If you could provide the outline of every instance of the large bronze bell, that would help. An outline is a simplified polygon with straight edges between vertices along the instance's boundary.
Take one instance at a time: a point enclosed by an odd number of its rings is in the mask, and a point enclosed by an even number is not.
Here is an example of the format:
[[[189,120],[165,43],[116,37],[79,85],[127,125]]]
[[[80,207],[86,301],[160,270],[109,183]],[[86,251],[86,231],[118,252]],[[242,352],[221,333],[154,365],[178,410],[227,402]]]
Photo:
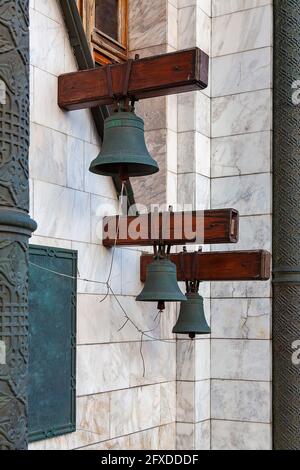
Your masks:
[[[197,292],[190,292],[186,294],[187,301],[182,303],[177,323],[173,329],[173,333],[182,334],[188,334],[192,340],[196,334],[210,334],[211,330],[209,326],[206,321],[203,304],[203,297]]]
[[[97,158],[90,164],[90,171],[99,175],[112,176],[120,176],[123,180],[131,177],[144,176],[153,174],[159,171],[158,164],[151,156],[146,148],[144,132],[144,121],[140,118],[132,111],[126,111],[121,110],[106,119],[104,129],[104,137],[101,151]]]
[[[182,293],[177,282],[177,274],[176,265],[166,258],[154,260],[147,268],[147,275],[146,282],[142,291],[136,299],[137,301],[148,302],[158,302],[158,308],[163,311],[164,308],[164,302],[173,302],[186,301],[186,297]]]

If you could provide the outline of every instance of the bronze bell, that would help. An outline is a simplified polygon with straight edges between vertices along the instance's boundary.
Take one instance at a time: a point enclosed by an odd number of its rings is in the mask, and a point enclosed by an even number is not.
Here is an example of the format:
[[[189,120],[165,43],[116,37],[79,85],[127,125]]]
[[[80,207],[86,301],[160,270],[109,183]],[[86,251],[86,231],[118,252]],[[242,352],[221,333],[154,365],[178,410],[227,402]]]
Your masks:
[[[186,294],[187,302],[182,302],[177,323],[173,329],[173,333],[182,334],[188,334],[192,340],[196,334],[211,334],[211,330],[209,326],[206,321],[203,304],[203,297],[197,292],[189,292]]]
[[[164,302],[172,302],[187,301],[186,297],[182,293],[177,282],[177,272],[176,265],[166,258],[160,259],[158,258],[148,265],[147,270],[147,277],[146,282],[142,291],[136,299],[137,301],[148,302],[158,302],[158,308],[163,311],[164,308]]]
[[[124,181],[130,177],[144,176],[153,174],[159,171],[158,164],[151,156],[146,148],[144,132],[144,121],[140,118],[132,111],[124,111],[121,109],[105,120],[103,142],[101,151],[97,158],[90,164],[90,171],[96,174],[108,176],[120,176]]]

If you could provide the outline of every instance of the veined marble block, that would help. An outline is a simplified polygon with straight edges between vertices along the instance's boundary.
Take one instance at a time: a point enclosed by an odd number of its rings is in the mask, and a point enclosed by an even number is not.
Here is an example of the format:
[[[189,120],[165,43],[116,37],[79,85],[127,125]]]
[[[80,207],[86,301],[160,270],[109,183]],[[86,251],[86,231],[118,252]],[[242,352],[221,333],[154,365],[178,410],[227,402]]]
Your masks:
[[[147,0],[130,0],[129,5],[129,46],[130,50],[134,50],[163,44],[167,42],[167,2],[161,2],[161,0],[153,0],[151,3]]]
[[[254,423],[242,422],[224,421],[212,420],[212,450],[272,450],[272,427],[270,424]]]
[[[259,281],[231,282],[211,282],[211,294],[212,298],[220,299],[221,298],[230,298],[228,299],[237,298],[270,298],[272,289],[271,286],[271,281]]]
[[[272,4],[272,0],[212,0],[212,4],[213,16],[218,16],[223,15],[237,11],[240,11],[254,8],[270,4]]]
[[[271,423],[271,383],[267,382],[249,381],[217,380],[211,380],[211,417],[213,419],[267,423]]]
[[[213,18],[212,23],[212,56],[214,57],[255,49],[271,46],[272,42],[272,7],[268,5],[262,7],[230,14]]]
[[[212,97],[224,96],[239,93],[270,88],[272,83],[272,47],[267,48],[257,49],[249,51],[218,57],[212,59],[212,68],[211,72],[212,80]]]
[[[272,307],[270,298],[240,298],[224,299],[220,298],[211,300],[211,318],[212,338],[219,338],[254,339],[269,339],[271,335],[271,309]]]
[[[272,135],[270,131],[261,132],[223,137],[212,139],[211,148],[211,167],[212,177],[220,177],[270,172],[271,170],[271,153]]]
[[[76,189],[82,191],[84,190],[84,175],[85,171],[84,162],[84,141],[68,136],[67,139],[67,186],[73,189]]]
[[[249,340],[213,339],[211,342],[211,377],[217,379],[246,380],[271,381],[271,340]]]
[[[223,137],[241,134],[272,130],[272,115],[271,111],[272,101],[272,95],[270,90],[256,91],[212,99],[212,137]]]
[[[63,24],[63,18],[57,2],[46,0],[34,0],[34,4],[33,6],[37,11],[61,24]]]
[[[256,174],[258,175],[241,176],[212,179],[211,186],[211,204],[215,209],[227,207],[232,207],[238,210],[241,216],[259,214],[271,214],[271,192],[272,188],[271,183],[271,174]]]

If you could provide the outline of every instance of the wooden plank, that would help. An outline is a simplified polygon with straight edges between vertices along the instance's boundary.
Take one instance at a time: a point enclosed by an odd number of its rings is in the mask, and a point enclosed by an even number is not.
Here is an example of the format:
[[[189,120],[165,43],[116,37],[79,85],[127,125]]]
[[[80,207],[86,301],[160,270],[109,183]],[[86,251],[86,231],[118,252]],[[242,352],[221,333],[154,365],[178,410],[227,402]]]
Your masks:
[[[243,251],[221,252],[190,253],[176,254],[171,254],[171,261],[175,263],[177,267],[177,277],[178,281],[193,281],[195,276],[197,280],[202,281],[262,281],[270,279],[270,262],[271,256],[269,252],[262,250],[257,251]],[[141,266],[140,273],[141,281],[145,283],[146,277],[146,271],[148,264],[153,261],[153,255],[141,255]],[[196,262],[192,261],[196,256]],[[196,273],[192,273],[194,268]]]
[[[202,89],[206,88],[208,84],[208,56],[198,48],[197,48],[135,60],[132,65],[128,89],[128,96],[136,100]],[[107,77],[107,65],[90,70],[82,71],[61,75],[58,82],[58,103],[61,108],[68,110],[74,110],[103,105],[113,104],[113,99],[110,95]],[[110,65],[111,70],[113,94],[118,97],[122,97],[124,81],[127,67],[126,63]]]
[[[160,213],[153,213],[137,216],[121,216],[105,217],[103,221],[103,244],[105,247],[120,246],[149,246],[159,242],[168,245],[178,245],[190,243],[208,244],[231,243],[236,243],[238,240],[239,226],[239,216],[237,211],[233,209],[225,209],[221,210],[213,210],[171,213],[170,212]],[[116,241],[116,234],[118,230],[118,236]]]

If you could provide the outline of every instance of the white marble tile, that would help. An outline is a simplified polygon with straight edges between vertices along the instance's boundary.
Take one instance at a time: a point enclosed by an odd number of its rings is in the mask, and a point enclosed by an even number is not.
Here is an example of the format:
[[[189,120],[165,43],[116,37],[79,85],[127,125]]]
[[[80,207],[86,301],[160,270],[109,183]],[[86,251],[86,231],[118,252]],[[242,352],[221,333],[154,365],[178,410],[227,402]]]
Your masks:
[[[177,133],[171,130],[167,130],[167,170],[174,173],[177,173],[178,150],[177,139]]]
[[[254,49],[272,46],[272,9],[270,5],[250,10],[238,12],[223,16],[213,18],[212,23],[212,57],[219,56]]]
[[[239,93],[271,88],[272,84],[272,57],[273,49],[269,47],[225,56],[212,59],[212,97],[224,96]]]
[[[210,177],[210,139],[202,134],[193,131],[191,132],[178,133],[178,173],[188,173],[195,172],[204,176]]]
[[[158,427],[158,449],[163,451],[168,450],[176,450],[176,424],[175,422],[168,425]]]
[[[211,45],[212,23],[211,19],[201,8],[197,8],[196,13],[196,46],[198,47],[208,55],[211,56]]]
[[[241,175],[257,173],[270,172],[271,168],[271,152],[272,136],[270,131],[261,132],[224,137],[212,139],[211,148],[211,164],[212,178],[217,177]]]
[[[268,174],[257,174],[259,175],[241,176],[212,179],[211,186],[211,204],[214,209],[229,207],[234,208],[239,211],[240,215],[269,214],[271,213],[271,192],[272,188],[271,183],[271,176]]]
[[[224,421],[212,420],[212,450],[272,450],[272,427],[270,424]]]
[[[188,173],[184,174],[179,174],[178,177],[178,197],[177,195],[178,204],[183,205],[190,205],[193,210],[197,209],[196,208],[196,175],[192,173]]]
[[[195,424],[195,450],[211,450],[210,446],[211,438],[211,429],[210,421],[209,420]]]
[[[53,238],[44,237],[33,235],[31,239],[30,240],[30,245],[36,245],[52,247],[67,249],[72,249],[72,242],[69,240],[65,240]]]
[[[67,186],[71,188],[83,191],[84,189],[84,174],[85,170],[84,165],[84,141],[68,136],[67,141]]]
[[[31,131],[30,148],[29,163],[30,177],[36,179],[64,186],[66,185],[67,179],[66,160],[67,162],[67,137],[66,135],[40,125],[32,123],[30,131]]]
[[[116,199],[107,198],[103,196],[99,196],[92,194],[91,197],[91,239],[92,243],[98,244],[102,244],[103,238],[103,218],[106,216],[112,216],[116,215],[120,212],[121,208],[119,203]]]
[[[51,238],[57,238],[71,240],[85,241],[89,242],[90,238],[90,198],[88,194],[70,189],[36,180],[34,186],[34,215],[38,224],[37,235],[44,236]]]
[[[101,394],[97,395],[93,395],[77,398],[76,404],[77,424],[77,431],[87,431],[95,434],[94,440],[104,440],[109,439],[110,406],[110,399],[109,394]]]
[[[211,171],[211,140],[206,136],[198,132],[196,134],[196,173],[200,174],[209,178]]]
[[[195,382],[191,381],[177,381],[177,410],[176,421],[182,423],[195,423]]]
[[[271,334],[271,298],[246,299],[241,298],[237,299],[211,299],[211,319],[212,337],[217,338],[269,339]]]
[[[176,419],[176,382],[174,381],[172,382],[162,383],[160,386],[160,425],[166,425],[171,423],[175,423]]]
[[[150,99],[142,100],[136,104],[136,114],[144,120],[145,126],[145,131],[150,131],[155,130],[162,129],[166,128],[167,122],[166,107],[167,101],[166,97],[156,97]]]
[[[205,210],[210,208],[210,202],[211,190],[210,179],[204,176],[196,174],[196,210]]]
[[[206,421],[210,419],[210,379],[199,381],[194,384],[195,390],[195,422]]]
[[[121,294],[121,272],[122,268],[121,251],[117,247],[114,254],[112,249],[107,249],[102,246],[87,243],[73,242],[72,247],[73,249],[78,251],[78,277],[81,278],[78,282],[78,293],[103,294],[107,294],[107,287],[102,283],[106,283],[109,277],[110,271],[111,271],[109,282],[115,294]],[[100,301],[103,297],[101,294]],[[85,282],[86,278],[89,282]],[[113,264],[112,263],[112,255],[113,257]]]
[[[197,381],[210,380],[210,339],[203,338],[195,341],[195,380]]]
[[[195,381],[195,341],[179,340],[176,345],[177,353],[177,380],[182,381]]]
[[[112,440],[108,440],[88,446],[79,448],[77,448],[78,450],[87,451],[110,451],[125,450],[130,449],[130,442],[131,436],[122,436],[124,437],[114,439]]]
[[[84,173],[85,185],[85,190],[91,193],[102,196],[111,198],[116,199],[116,191],[113,184],[112,178],[104,176],[94,174],[89,171],[90,164],[98,155],[100,151],[99,147],[95,145],[89,143],[85,143],[85,150],[84,148],[85,156],[85,162],[84,167],[85,175]]]
[[[77,298],[77,344],[86,344],[109,343],[111,334],[110,328],[111,324],[111,318],[110,313],[104,304],[105,303],[100,303],[99,295],[79,294]],[[110,300],[109,305],[113,304],[112,300],[110,295],[109,300]]]
[[[30,63],[35,66],[57,76],[64,73],[64,30],[60,24],[35,10],[30,10]]]
[[[183,8],[179,9],[178,14],[178,49],[184,49],[194,47],[196,46],[196,39],[197,41],[196,35],[197,29],[196,31],[197,8],[194,6],[190,6]]]
[[[211,294],[212,298],[252,298],[271,298],[271,281],[246,281],[244,282],[211,282]]]
[[[68,134],[82,140],[89,141],[90,139],[91,117],[89,110],[82,110],[69,112],[63,111],[60,109],[57,103],[58,89],[58,82],[57,77],[34,66],[33,87],[34,99],[33,108],[31,112],[33,122],[40,124],[58,131],[64,133]]]
[[[238,243],[228,245],[224,244],[217,245],[212,247],[212,251],[227,251],[261,249],[271,251],[272,245],[272,215],[262,215],[260,216],[246,216],[240,217],[239,224],[239,239]]]
[[[136,296],[142,291],[143,285],[140,280],[140,264],[141,252],[137,251],[122,249],[122,295],[131,295]]]
[[[213,339],[211,342],[211,377],[217,379],[245,380],[271,381],[271,364],[272,360],[271,343],[269,340],[242,340],[220,339]]]
[[[99,440],[99,436],[93,432],[81,431],[78,431],[71,433],[50,439],[45,440],[32,443],[29,446],[29,450],[36,451],[36,450],[45,451],[52,451],[71,450],[85,446],[92,445]]]
[[[218,16],[223,15],[237,11],[241,11],[244,10],[258,7],[270,4],[272,4],[272,0],[212,0],[212,4],[213,16]]]
[[[212,99],[212,137],[222,137],[253,132],[269,131],[272,127],[272,116],[271,112],[272,102],[271,90],[263,90],[246,93],[217,98]]]
[[[201,92],[196,92],[196,107],[195,111],[196,115],[195,120],[196,118],[196,125],[195,129],[200,133],[208,137],[212,136],[211,135],[211,100],[205,93]]]
[[[178,43],[178,11],[176,7],[170,2],[168,2],[167,9],[167,43],[172,47],[176,49],[177,49]]]
[[[150,4],[148,0],[134,0],[134,5],[129,3],[129,46],[130,50],[134,50],[157,45],[163,44],[167,42],[167,2],[161,2],[161,0],[153,0]]]
[[[121,389],[129,388],[129,365],[128,361],[129,355],[129,348],[128,344],[105,344],[101,345],[86,345],[77,347],[77,392],[79,396],[84,395],[88,395]]]
[[[258,382],[223,380],[212,380],[211,385],[211,415],[212,419],[269,423],[271,422],[271,384],[267,382]]]
[[[110,437],[112,438],[119,437],[149,428],[152,428],[160,425],[160,385],[154,385],[152,386],[140,387],[126,390],[122,390],[111,393],[110,404]]]
[[[193,131],[196,129],[196,96],[195,92],[190,92],[178,95],[178,132],[182,132]]]
[[[166,198],[167,206],[170,206],[175,207],[177,203],[178,199],[178,178],[177,174],[169,171],[167,173],[166,187],[167,189],[166,194]]]
[[[182,451],[195,450],[195,426],[194,424],[186,423],[181,423],[177,422],[176,425],[176,450]]]
[[[132,343],[129,344],[130,354],[130,386],[134,386],[164,382],[170,382],[175,380],[176,376],[176,346],[174,341],[165,342],[143,341],[142,352],[144,360],[145,370],[143,370],[143,361],[140,349],[141,345],[140,342]]]
[[[35,3],[34,8],[41,13],[58,22],[62,24],[63,24],[63,19],[59,6],[58,2],[54,0],[34,0]]]
[[[167,129],[173,131],[177,133],[178,125],[178,102],[177,104],[178,99],[178,95],[169,95],[171,96],[167,96]]]

